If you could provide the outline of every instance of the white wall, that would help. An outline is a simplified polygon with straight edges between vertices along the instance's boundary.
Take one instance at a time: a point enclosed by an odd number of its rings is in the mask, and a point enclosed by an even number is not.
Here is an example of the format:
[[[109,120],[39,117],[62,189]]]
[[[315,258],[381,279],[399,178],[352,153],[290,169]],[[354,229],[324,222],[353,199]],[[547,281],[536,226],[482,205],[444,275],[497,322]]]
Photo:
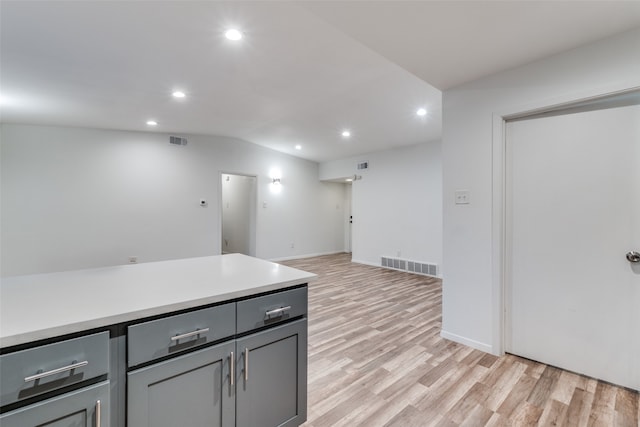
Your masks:
[[[442,264],[442,194],[441,146],[440,141],[367,154],[360,156],[320,164],[320,179],[335,179],[357,174],[363,178],[352,183],[353,238],[352,243],[352,255],[353,261],[380,266],[380,256],[399,256],[406,259],[438,264]],[[359,161],[369,161],[369,169],[357,171],[356,166]]]
[[[343,185],[318,182],[318,167],[316,163],[283,154],[236,139],[209,136],[187,135],[188,146],[170,145],[166,134],[89,129],[3,124],[1,129],[2,275],[11,275],[79,269],[128,263],[128,256],[137,256],[140,262],[220,254],[220,171],[258,176],[258,202],[256,256],[269,259],[293,257],[311,254],[339,252],[343,249],[343,213],[335,206],[341,206],[344,195]],[[273,167],[282,170],[282,193],[274,194],[269,191],[269,172]],[[200,198],[208,199],[208,207],[199,207]]]
[[[494,142],[500,141],[502,129],[499,117],[609,93],[640,85],[640,29],[630,32],[445,91],[443,95],[443,110],[444,258],[446,277],[443,286],[443,336],[495,353],[502,352],[501,313],[501,201],[501,147]],[[454,205],[454,192],[458,189],[468,189],[471,193],[471,205]]]

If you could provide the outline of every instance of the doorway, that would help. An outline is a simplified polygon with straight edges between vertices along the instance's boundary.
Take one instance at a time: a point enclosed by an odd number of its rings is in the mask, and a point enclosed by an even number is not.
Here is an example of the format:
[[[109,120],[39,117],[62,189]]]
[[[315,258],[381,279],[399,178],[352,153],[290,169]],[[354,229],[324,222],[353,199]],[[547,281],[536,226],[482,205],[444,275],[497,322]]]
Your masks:
[[[627,259],[627,253],[640,250],[640,103],[619,106],[609,102],[600,106],[562,111],[510,121],[506,127],[506,227],[505,348],[507,352],[634,389],[640,389],[640,262],[634,263]]]
[[[344,221],[345,227],[344,240],[345,252],[352,253],[352,239],[353,233],[352,229],[353,225],[352,200],[352,182],[348,182],[344,184],[345,194],[343,203],[345,216]]]
[[[240,253],[254,257],[256,253],[256,216],[257,194],[257,177],[253,176],[228,173],[221,173],[221,253]]]

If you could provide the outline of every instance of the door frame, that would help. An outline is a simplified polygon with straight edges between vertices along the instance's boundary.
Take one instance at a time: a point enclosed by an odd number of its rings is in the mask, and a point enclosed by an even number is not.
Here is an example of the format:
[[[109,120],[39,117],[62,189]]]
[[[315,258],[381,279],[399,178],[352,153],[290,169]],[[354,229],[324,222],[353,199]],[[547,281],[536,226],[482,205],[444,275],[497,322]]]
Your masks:
[[[503,111],[493,113],[492,122],[492,188],[491,237],[492,314],[492,340],[491,353],[500,356],[505,354],[506,340],[508,329],[506,312],[509,308],[507,295],[510,288],[507,282],[509,265],[508,264],[510,234],[508,229],[507,216],[508,203],[507,196],[507,159],[506,152],[507,148],[506,129],[507,122],[551,112],[564,110],[602,101],[608,98],[640,91],[640,86],[630,86],[623,89],[612,89],[608,91],[592,91],[578,95],[571,95],[558,98],[544,100],[536,103],[522,106],[514,106]]]
[[[352,183],[344,183],[345,192],[348,193],[348,197],[345,193],[345,199],[344,197],[343,204],[348,201],[348,209],[349,210],[345,209],[345,231],[344,235],[345,245],[345,251],[350,254],[352,254],[353,240],[353,187]]]
[[[250,239],[250,256],[257,257],[257,249],[258,221],[257,216],[258,212],[259,190],[259,178],[257,174],[244,173],[240,172],[233,172],[220,170],[218,174],[218,226],[217,228],[219,232],[217,245],[219,254],[222,254],[222,236],[223,196],[222,175],[231,175],[255,178],[255,191],[253,203],[253,210],[250,214],[251,218],[253,233]]]

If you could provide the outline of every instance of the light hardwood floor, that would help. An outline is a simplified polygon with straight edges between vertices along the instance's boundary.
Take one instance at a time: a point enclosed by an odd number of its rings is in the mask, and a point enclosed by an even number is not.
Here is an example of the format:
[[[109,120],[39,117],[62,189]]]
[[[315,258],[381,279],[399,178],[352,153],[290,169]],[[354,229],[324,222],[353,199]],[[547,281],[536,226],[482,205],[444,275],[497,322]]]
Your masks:
[[[287,265],[316,273],[320,277],[309,285],[309,333],[308,420],[304,427],[375,426],[409,427],[498,425],[505,426],[543,425],[590,426],[639,426],[639,393],[556,368],[511,355],[496,357],[441,338],[441,281],[437,279],[352,263],[348,253],[282,262]]]

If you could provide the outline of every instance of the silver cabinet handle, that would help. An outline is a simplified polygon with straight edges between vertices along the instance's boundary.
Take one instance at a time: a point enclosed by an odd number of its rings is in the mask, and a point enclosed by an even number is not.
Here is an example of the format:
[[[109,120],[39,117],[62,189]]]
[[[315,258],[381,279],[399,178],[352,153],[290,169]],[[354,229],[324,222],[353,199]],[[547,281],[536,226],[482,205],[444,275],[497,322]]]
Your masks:
[[[248,381],[248,377],[249,357],[249,349],[247,348],[245,348],[244,353],[244,379],[246,383]]]
[[[193,336],[203,334],[207,332],[209,332],[210,328],[202,328],[204,329],[199,329],[194,331],[171,337],[171,341],[176,341]]]
[[[631,251],[626,254],[626,256],[627,260],[632,263],[636,263],[640,262],[640,253],[635,251]]]
[[[230,357],[229,355],[230,361],[230,386],[233,387],[235,382],[235,363],[234,352],[230,352]]]
[[[96,421],[95,425],[96,427],[100,427],[101,425],[101,401],[99,400],[96,401],[95,411]]]
[[[24,382],[29,382],[41,379],[45,377],[58,374],[64,372],[69,371],[88,365],[88,361],[78,362],[76,364],[75,360],[72,364],[45,372],[40,373],[30,376],[24,378]]]
[[[285,312],[291,309],[291,306],[285,306],[287,307],[283,307],[271,310],[265,312],[266,317],[276,316],[280,316],[284,315]]]

